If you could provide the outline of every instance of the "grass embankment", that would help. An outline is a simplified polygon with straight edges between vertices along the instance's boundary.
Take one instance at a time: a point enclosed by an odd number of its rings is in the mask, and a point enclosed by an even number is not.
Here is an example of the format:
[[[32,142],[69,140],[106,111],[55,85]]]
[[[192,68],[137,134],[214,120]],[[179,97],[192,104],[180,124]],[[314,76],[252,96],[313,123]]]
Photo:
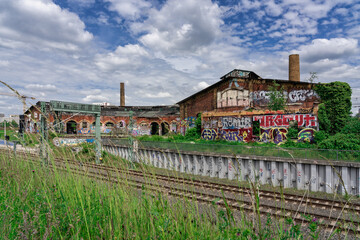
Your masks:
[[[240,218],[235,218],[230,209],[223,210],[213,206],[213,214],[209,214],[208,207],[204,208],[186,197],[179,200],[172,199],[170,204],[167,197],[147,190],[148,186],[144,184],[141,191],[130,189],[125,181],[119,181],[119,184],[111,184],[93,180],[86,177],[75,175],[68,171],[63,172],[51,167],[43,167],[38,164],[29,163],[19,159],[10,159],[4,155],[0,155],[0,235],[5,239],[14,239],[18,238],[29,239],[152,239],[274,239],[285,239],[302,238],[304,233],[300,231],[300,225],[296,225],[290,218],[282,223],[276,223],[271,217],[259,227],[259,222],[255,219],[254,223],[249,217],[243,217],[240,213]],[[310,235],[316,238],[318,231],[317,222],[309,222]]]
[[[179,151],[192,151],[213,153],[233,155],[242,155],[265,156],[273,157],[309,159],[320,160],[356,161],[360,161],[360,151],[343,150],[321,149],[316,148],[316,146],[309,143],[298,143],[295,145],[289,145],[289,143],[282,145],[276,145],[272,143],[267,143],[263,144],[257,143],[245,143],[222,141],[216,141],[196,140],[191,142],[183,140],[174,140],[170,137],[152,136],[144,136],[138,138],[140,147],[145,147],[167,149],[171,149]],[[125,139],[115,139],[111,140],[107,140],[114,144],[129,144],[129,140]]]

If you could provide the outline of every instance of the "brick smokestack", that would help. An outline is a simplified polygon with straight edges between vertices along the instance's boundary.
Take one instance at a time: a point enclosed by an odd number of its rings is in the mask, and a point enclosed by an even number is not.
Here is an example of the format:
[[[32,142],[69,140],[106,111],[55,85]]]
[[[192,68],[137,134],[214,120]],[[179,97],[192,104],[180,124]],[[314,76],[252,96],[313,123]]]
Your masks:
[[[293,55],[289,55],[289,80],[291,81],[295,81],[300,82],[300,67],[299,54],[291,54]]]
[[[120,106],[124,107],[125,105],[125,89],[124,84],[122,81],[120,84]]]

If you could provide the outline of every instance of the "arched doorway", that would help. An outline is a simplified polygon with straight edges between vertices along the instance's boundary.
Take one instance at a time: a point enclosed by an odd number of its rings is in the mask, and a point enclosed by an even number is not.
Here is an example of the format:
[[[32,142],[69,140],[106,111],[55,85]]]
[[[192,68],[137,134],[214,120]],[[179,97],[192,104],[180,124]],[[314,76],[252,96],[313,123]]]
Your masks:
[[[77,132],[77,123],[74,121],[68,121],[66,125],[67,134],[76,134]]]
[[[159,124],[155,122],[152,122],[151,125],[151,129],[150,134],[153,135],[159,135]]]
[[[110,122],[108,122],[104,125],[108,128],[113,128],[114,127],[114,123]]]
[[[166,122],[162,122],[161,125],[161,135],[166,135],[169,131],[169,124]]]

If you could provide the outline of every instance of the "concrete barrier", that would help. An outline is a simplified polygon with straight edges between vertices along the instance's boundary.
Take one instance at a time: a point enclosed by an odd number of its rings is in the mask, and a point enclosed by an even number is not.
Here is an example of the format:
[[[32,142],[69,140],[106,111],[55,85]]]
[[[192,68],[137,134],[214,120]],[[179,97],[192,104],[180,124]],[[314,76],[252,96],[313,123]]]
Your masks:
[[[270,184],[274,186],[282,186],[285,188],[295,188],[301,190],[317,191],[331,193],[336,192],[342,194],[360,195],[360,163],[355,162],[333,161],[298,159],[271,157],[248,156],[238,155],[234,156],[211,153],[197,152],[185,152],[173,150],[169,150],[146,148],[138,148],[134,154],[136,161],[151,165],[157,167],[197,175],[222,178],[232,180],[236,179],[240,181],[259,181],[260,184]],[[125,145],[110,145],[104,144],[103,149],[108,152],[129,160],[130,147]]]

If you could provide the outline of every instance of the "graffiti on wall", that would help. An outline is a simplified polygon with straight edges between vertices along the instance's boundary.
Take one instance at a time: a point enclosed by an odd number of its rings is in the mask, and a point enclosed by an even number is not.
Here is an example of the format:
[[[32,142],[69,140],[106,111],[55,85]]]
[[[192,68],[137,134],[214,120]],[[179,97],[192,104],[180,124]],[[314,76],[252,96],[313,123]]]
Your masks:
[[[241,89],[225,89],[224,91],[220,92],[217,93],[217,107],[219,108],[223,107],[240,106],[249,106],[249,91],[247,90]]]
[[[88,139],[70,138],[59,138],[57,137],[53,139],[53,144],[58,147],[63,146],[74,146],[78,145],[82,143],[93,143],[94,141],[94,139]]]
[[[301,89],[299,90],[294,90],[289,92],[287,96],[288,96],[289,101],[293,103],[298,102],[303,102],[315,96],[315,97],[319,98],[319,97],[314,90],[311,90]]]
[[[196,117],[188,117],[186,118],[180,122],[180,130],[181,134],[185,134],[187,129],[195,127],[195,125]]]
[[[283,115],[267,115],[255,116],[253,117],[253,121],[259,121],[261,127],[285,127],[289,126],[290,121],[297,121],[298,125],[298,127],[316,127],[317,125],[317,117],[311,114],[285,114]]]
[[[276,144],[284,143],[283,142],[287,139],[286,135],[288,131],[287,128],[281,127],[272,127],[268,128],[260,128],[260,142],[272,142]]]
[[[202,128],[217,128],[218,126],[218,121],[213,119],[209,120],[211,119],[207,120],[203,119],[202,122]]]
[[[202,139],[207,140],[216,140],[217,136],[218,136],[217,131],[216,129],[210,129],[207,128],[203,129],[203,130],[201,135]]]
[[[249,77],[250,72],[238,70],[234,70],[224,76],[224,78],[231,77]]]
[[[319,97],[315,91],[310,89],[311,90],[305,89],[300,89],[296,90],[293,90],[289,92],[285,91],[283,93],[288,102],[292,103],[301,102],[307,101],[307,100],[312,98],[313,97],[319,98]],[[250,99],[256,104],[267,104],[270,100],[269,93],[271,92],[267,91],[255,91],[250,94]]]
[[[227,141],[246,142],[251,141],[252,137],[252,129],[243,129],[231,130],[227,130],[221,129],[218,134],[219,138]]]
[[[298,134],[298,142],[313,142],[314,138],[314,136],[315,130],[311,128],[304,128],[306,129],[302,129]]]
[[[251,122],[251,118],[249,117],[222,117],[220,118],[222,129],[236,129],[247,128],[251,128],[252,123]]]
[[[147,135],[151,135],[151,131],[148,123],[142,122],[138,127],[135,123],[134,126],[132,133],[133,136]]]

